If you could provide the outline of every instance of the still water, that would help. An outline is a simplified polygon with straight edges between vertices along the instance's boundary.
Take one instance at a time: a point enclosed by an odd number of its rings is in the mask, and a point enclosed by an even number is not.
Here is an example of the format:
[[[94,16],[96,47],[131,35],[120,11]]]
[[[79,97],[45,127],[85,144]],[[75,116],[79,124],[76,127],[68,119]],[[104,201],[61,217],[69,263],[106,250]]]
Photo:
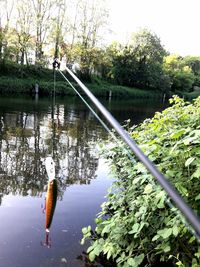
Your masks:
[[[70,267],[91,266],[101,266],[100,264],[88,265],[84,252],[88,247],[80,245],[82,227],[90,225],[94,227],[94,217],[100,210],[100,205],[105,199],[106,192],[112,181],[108,174],[108,168],[102,158],[99,158],[94,145],[107,139],[107,133],[92,114],[77,97],[56,99],[55,103],[50,99],[44,99],[0,98],[0,267],[25,267],[66,266]],[[163,109],[163,103],[144,101],[113,101],[109,102],[104,100],[103,103],[121,123],[130,118],[133,124],[137,124],[144,119],[153,115],[155,111]],[[53,220],[50,230],[50,243],[48,248],[46,245],[45,238],[45,215],[43,210],[48,180],[44,165],[44,159],[49,155],[53,155],[56,166],[56,176],[58,180],[59,188],[58,198]]]

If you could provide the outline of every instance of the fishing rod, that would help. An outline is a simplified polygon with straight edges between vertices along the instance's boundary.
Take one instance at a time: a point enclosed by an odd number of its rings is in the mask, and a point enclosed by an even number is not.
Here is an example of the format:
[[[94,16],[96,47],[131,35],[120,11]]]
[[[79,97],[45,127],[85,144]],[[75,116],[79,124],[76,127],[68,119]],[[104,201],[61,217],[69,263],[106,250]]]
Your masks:
[[[158,182],[167,193],[176,206],[182,213],[193,228],[198,239],[200,239],[200,218],[196,215],[188,204],[184,200],[174,187],[171,184],[167,179],[156,167],[142,151],[135,142],[122,127],[116,119],[112,115],[100,102],[90,91],[80,80],[67,66],[66,69],[69,74],[77,83],[83,91],[102,114],[119,135],[128,146],[135,155],[143,164],[156,179]],[[68,80],[58,67],[59,72],[68,82]]]

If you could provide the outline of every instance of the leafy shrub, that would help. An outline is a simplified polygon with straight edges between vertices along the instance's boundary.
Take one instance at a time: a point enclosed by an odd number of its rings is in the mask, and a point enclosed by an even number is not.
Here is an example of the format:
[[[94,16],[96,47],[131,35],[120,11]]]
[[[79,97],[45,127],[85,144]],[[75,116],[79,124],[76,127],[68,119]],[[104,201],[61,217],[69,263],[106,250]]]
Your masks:
[[[0,82],[0,94],[6,95],[15,94],[19,94],[30,93],[32,86],[35,82],[32,80],[28,79],[24,80],[22,79],[12,78],[12,79],[8,77],[1,77]]]
[[[173,88],[183,91],[188,91],[192,90],[192,86],[195,80],[195,77],[193,73],[191,72],[187,72],[180,70],[182,71],[175,71],[174,73],[173,84]]]
[[[199,86],[200,86],[200,76],[196,76],[195,79],[194,85]]]
[[[115,174],[115,181],[109,191],[106,202],[102,204],[102,210],[96,219],[96,229],[88,251],[91,262],[100,255],[104,255],[108,259],[114,260],[119,267],[138,266],[151,266],[162,261],[168,262],[169,266],[196,267],[200,266],[200,247],[196,239],[186,225],[184,219],[180,213],[170,202],[164,190],[158,185],[154,179],[140,162],[134,157],[131,162],[124,149],[114,144],[103,147],[103,153],[109,162],[113,173]],[[129,132],[139,145],[144,152],[168,178],[181,194],[186,201],[190,204],[194,211],[199,212],[200,208],[200,104],[200,98],[196,99],[193,104],[185,102],[176,96],[170,100],[173,106],[168,108],[161,113],[157,112],[153,118],[145,120],[142,124],[135,128],[130,128]],[[92,235],[90,226],[83,228],[83,236],[82,243]]]
[[[34,93],[34,87],[37,82],[39,85],[39,94],[42,95],[51,95],[54,89],[54,82],[52,81],[47,81],[32,79],[28,79],[10,78],[6,76],[0,78],[0,94],[4,95],[17,94],[30,94]],[[73,95],[75,94],[72,88],[64,81],[60,82],[61,81],[57,81],[56,84],[56,95]]]
[[[75,94],[72,88],[65,82],[56,82],[56,95],[73,95]],[[53,94],[54,88],[54,82],[48,82],[42,81],[40,82],[39,83],[39,91],[41,95],[49,95]]]

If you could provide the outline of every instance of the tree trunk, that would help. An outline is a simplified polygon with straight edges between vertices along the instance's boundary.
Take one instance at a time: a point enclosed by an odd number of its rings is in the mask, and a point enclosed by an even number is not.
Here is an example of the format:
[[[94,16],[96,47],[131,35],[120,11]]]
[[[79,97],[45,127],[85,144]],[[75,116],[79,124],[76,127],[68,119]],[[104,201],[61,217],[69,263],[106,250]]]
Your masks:
[[[24,65],[25,52],[24,49],[21,49],[21,55],[20,64],[23,65]]]

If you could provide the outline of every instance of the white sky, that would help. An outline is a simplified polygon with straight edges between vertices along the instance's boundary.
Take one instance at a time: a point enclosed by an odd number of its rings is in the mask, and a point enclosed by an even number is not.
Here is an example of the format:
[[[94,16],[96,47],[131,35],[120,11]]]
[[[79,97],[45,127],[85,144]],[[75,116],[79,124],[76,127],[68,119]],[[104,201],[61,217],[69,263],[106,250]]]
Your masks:
[[[158,35],[162,43],[167,51],[184,56],[187,55],[195,55],[200,56],[200,0],[108,0],[110,8],[110,15],[111,27],[114,32],[111,38],[124,43],[131,32],[135,32],[142,28],[147,28]]]

